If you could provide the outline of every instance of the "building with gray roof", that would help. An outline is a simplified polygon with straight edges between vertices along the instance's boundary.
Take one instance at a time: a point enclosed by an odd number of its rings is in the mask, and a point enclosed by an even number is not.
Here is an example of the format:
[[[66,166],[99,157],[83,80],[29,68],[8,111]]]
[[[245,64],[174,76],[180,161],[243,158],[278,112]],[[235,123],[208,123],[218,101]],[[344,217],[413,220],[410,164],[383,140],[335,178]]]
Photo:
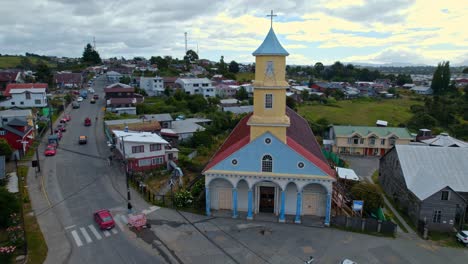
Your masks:
[[[465,222],[468,196],[468,148],[397,145],[380,159],[379,181],[387,195],[408,215],[415,225],[426,224],[430,230],[449,231],[460,226],[461,222]]]

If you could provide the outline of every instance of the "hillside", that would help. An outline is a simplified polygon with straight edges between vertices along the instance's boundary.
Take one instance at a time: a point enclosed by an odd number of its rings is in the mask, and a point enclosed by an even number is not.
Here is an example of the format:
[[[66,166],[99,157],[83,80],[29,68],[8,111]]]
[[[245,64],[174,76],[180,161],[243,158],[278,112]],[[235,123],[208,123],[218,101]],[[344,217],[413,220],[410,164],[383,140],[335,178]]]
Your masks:
[[[21,64],[23,59],[24,59],[28,58],[32,65],[36,65],[41,61],[45,62],[49,67],[56,67],[56,64],[43,59],[38,57],[31,56],[25,57],[27,56],[13,56],[7,55],[5,56],[0,56],[0,69],[16,68],[17,66]]]

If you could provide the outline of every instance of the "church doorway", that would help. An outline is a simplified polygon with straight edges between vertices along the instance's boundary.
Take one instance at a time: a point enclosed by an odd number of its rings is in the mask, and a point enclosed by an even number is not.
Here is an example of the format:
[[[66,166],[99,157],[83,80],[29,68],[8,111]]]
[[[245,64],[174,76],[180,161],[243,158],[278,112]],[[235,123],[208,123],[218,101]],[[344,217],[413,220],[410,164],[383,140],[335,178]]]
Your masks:
[[[268,213],[274,213],[275,205],[275,187],[271,187],[261,186],[259,188],[259,212]]]

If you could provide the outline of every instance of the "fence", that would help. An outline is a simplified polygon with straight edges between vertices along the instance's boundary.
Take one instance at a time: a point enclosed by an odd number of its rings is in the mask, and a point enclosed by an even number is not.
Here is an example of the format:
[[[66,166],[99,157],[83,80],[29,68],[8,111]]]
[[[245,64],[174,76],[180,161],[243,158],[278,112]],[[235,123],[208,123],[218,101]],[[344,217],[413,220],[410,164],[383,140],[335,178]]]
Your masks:
[[[330,152],[324,149],[322,149],[322,152],[326,158],[328,160],[332,161],[335,165],[339,167],[343,167],[344,165],[344,161],[341,159],[340,159],[338,155],[332,152]]]
[[[331,219],[331,224],[335,226],[340,227],[351,230],[372,233],[380,233],[386,235],[395,236],[397,229],[397,225],[390,221],[383,221],[375,219],[369,218],[365,218],[342,216],[333,216]]]

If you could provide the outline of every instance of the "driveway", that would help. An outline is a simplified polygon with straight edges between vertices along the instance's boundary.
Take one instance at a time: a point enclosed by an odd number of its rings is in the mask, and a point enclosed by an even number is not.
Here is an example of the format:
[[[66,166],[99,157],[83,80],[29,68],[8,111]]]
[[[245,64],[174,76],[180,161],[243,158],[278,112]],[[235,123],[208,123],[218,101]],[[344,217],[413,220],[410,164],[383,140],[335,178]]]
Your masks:
[[[370,180],[372,175],[379,167],[379,157],[356,156],[354,156],[340,155],[340,157],[344,160],[349,164],[349,168],[353,169],[357,175],[363,178],[366,178]]]

